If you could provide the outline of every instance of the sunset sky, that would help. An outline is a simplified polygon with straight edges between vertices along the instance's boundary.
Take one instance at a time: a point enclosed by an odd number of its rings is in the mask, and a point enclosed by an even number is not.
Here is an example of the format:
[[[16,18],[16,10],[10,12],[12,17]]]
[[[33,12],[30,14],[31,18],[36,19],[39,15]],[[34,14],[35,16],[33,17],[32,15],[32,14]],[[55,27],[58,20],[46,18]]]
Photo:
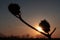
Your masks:
[[[0,0],[0,33],[1,33],[8,36],[13,35],[20,35],[18,36],[29,34],[32,36],[34,36],[38,34],[42,35],[41,36],[43,35],[38,32],[30,28],[19,20],[19,19],[14,16],[10,13],[8,9],[8,5],[11,3],[15,3],[20,4],[18,5],[22,8],[20,9],[22,14],[22,18],[28,23],[34,27],[37,28],[38,25],[39,27],[39,22],[40,24],[41,20],[46,19],[50,24],[51,28],[49,29],[51,29],[50,33],[56,26],[56,30],[52,36],[53,37],[60,38],[60,0],[48,0],[50,1],[46,0]]]

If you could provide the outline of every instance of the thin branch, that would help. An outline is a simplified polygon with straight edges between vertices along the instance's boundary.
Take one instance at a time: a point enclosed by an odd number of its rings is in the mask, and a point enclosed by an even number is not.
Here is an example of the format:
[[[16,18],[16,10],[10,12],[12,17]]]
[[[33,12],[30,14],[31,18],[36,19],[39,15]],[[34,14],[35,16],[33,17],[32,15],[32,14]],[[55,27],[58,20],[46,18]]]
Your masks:
[[[50,36],[55,32],[56,28],[54,28],[54,29],[50,34]]]

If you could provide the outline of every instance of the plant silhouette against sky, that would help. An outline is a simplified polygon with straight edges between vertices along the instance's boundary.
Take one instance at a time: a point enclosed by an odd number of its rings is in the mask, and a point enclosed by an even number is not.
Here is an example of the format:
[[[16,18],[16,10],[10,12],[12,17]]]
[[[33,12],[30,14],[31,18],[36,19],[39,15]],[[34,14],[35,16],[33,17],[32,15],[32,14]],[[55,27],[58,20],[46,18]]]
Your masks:
[[[22,19],[20,8],[20,6],[18,4],[12,3],[10,4],[9,4],[8,8],[11,13],[19,19],[21,20],[19,21],[21,21],[29,27],[33,29],[42,34],[49,38],[49,40],[51,39],[51,35],[53,34],[56,29],[55,27],[54,29],[49,35],[50,28],[50,24],[46,21],[48,20],[43,19],[45,20],[42,20],[40,24],[38,25],[41,26],[44,32],[47,32],[45,33],[44,33],[38,30],[32,26]],[[47,34],[46,35],[46,33],[47,33]]]

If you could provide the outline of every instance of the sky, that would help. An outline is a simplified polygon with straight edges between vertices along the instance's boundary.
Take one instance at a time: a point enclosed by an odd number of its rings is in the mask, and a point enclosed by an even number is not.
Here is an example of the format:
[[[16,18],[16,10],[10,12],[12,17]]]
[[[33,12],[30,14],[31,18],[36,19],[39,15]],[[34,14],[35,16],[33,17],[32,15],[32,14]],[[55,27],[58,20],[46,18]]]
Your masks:
[[[11,2],[12,3],[16,3],[22,8],[20,10],[22,14],[22,18],[28,23],[34,27],[37,27],[41,21],[42,20],[46,19],[49,23],[51,27],[50,28],[51,31],[50,32],[56,27],[56,31],[53,33],[52,37],[60,38],[60,0],[0,0],[0,33],[1,33],[7,36],[12,35],[21,35],[19,36],[29,34],[32,36],[35,36],[35,35],[40,34],[42,37],[42,34],[37,32],[37,31],[34,30],[30,28],[19,20],[19,19],[12,15],[10,11],[9,13],[8,6]],[[32,35],[32,34],[33,34],[34,35]]]

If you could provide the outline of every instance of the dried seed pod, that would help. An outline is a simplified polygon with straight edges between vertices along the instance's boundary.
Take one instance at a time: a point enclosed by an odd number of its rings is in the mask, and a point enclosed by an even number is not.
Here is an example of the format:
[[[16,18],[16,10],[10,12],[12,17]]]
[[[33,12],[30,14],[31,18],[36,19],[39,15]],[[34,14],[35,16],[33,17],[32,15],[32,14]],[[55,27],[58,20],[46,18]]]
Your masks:
[[[14,15],[19,15],[20,11],[20,6],[18,4],[14,4],[12,2],[8,7],[9,11]]]
[[[44,31],[44,32],[48,33],[50,30],[50,25],[46,20],[42,20],[40,24],[38,25],[41,26]]]

